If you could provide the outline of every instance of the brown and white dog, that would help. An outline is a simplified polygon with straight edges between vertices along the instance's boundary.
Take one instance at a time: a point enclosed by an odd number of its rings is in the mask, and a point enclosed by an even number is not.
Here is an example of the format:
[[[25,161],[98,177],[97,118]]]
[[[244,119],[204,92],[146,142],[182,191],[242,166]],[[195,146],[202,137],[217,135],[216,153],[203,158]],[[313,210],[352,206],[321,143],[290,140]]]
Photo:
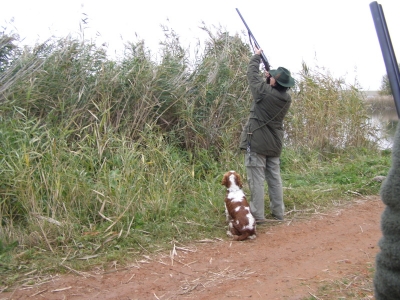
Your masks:
[[[239,241],[245,240],[247,238],[253,239],[256,238],[256,224],[255,219],[251,213],[250,208],[242,188],[242,181],[240,175],[234,171],[226,172],[223,177],[222,183],[227,189],[225,200],[225,207],[226,219],[229,223],[228,228],[227,235],[233,237],[234,240]]]

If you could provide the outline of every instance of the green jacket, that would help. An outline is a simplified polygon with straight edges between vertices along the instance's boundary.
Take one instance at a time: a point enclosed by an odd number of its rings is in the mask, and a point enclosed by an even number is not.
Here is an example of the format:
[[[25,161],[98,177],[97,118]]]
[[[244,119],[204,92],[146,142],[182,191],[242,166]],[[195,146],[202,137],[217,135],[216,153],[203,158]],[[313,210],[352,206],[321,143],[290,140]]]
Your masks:
[[[291,96],[286,92],[281,92],[267,84],[259,72],[260,56],[256,54],[251,59],[248,67],[247,76],[250,90],[253,98],[253,102],[251,106],[249,119],[245,126],[240,138],[240,149],[247,149],[250,142],[250,151],[267,156],[279,157],[282,151],[284,131],[283,130],[283,120],[289,109],[291,102]]]

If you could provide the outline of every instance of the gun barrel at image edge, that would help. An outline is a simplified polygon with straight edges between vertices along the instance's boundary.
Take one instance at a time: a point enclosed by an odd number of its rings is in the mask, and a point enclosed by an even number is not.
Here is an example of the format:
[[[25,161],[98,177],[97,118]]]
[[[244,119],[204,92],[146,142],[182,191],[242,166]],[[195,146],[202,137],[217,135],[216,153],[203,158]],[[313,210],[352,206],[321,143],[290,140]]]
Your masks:
[[[247,30],[249,35],[250,42],[251,44],[251,39],[253,40],[255,45],[257,48],[258,49],[262,49],[256,40],[253,34],[245,21],[238,8],[236,8],[236,10],[245,26]],[[270,66],[268,60],[263,52],[261,52],[261,59],[264,65],[266,71],[268,71],[270,70]]]

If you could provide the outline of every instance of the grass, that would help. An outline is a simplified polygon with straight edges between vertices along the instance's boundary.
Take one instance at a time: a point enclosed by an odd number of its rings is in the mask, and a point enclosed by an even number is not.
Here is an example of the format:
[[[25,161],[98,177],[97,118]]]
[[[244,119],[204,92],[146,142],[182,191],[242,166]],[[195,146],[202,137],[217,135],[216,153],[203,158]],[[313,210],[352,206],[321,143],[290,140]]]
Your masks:
[[[303,299],[304,300],[332,299],[348,299],[361,300],[374,299],[373,274],[374,270],[371,266],[367,266],[365,270],[361,273],[354,274],[348,275],[344,277],[337,280],[333,280],[329,282],[320,283],[318,287],[316,292],[310,293],[310,297]]]
[[[248,116],[251,100],[246,81],[246,71],[250,50],[238,35],[233,36],[219,30],[214,31],[203,26],[209,37],[204,50],[191,62],[175,31],[166,28],[159,60],[155,61],[143,41],[127,44],[125,56],[117,60],[107,57],[105,48],[96,46],[94,42],[69,38],[48,41],[32,48],[18,48],[13,44],[14,40],[3,33],[0,37],[0,59],[5,62],[0,71],[0,246],[0,287],[24,283],[33,272],[42,276],[54,272],[77,270],[83,271],[97,265],[107,270],[111,263],[128,264],[132,257],[167,249],[173,241],[185,242],[213,236],[221,239],[225,233],[222,180],[221,175],[232,168],[245,176],[242,155],[237,148],[242,126]],[[372,179],[379,175],[386,175],[390,166],[390,151],[381,151],[367,138],[372,129],[358,87],[348,85],[320,70],[311,70],[304,64],[292,93],[293,103],[285,124],[286,146],[281,158],[287,212],[318,206],[328,206],[335,200],[345,201],[356,196],[377,194],[381,185]]]

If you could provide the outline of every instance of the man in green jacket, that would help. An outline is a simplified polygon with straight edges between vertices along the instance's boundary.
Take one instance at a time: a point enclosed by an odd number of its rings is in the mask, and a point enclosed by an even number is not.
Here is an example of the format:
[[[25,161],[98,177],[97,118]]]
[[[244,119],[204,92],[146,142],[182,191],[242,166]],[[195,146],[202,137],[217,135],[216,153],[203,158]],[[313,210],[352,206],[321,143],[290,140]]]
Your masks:
[[[294,86],[294,80],[291,76],[290,71],[282,67],[266,73],[266,80],[261,76],[259,69],[262,49],[256,49],[255,54],[251,59],[248,67],[247,76],[250,90],[253,98],[253,102],[251,106],[249,119],[241,135],[240,142],[240,148],[246,150],[245,159],[245,163],[251,195],[250,209],[258,224],[266,223],[264,205],[264,180],[268,185],[268,192],[270,200],[270,208],[272,215],[275,219],[284,220],[284,210],[282,180],[280,174],[280,156],[282,151],[284,131],[283,130],[283,120],[289,109],[291,102],[291,98],[287,91],[289,88]]]

